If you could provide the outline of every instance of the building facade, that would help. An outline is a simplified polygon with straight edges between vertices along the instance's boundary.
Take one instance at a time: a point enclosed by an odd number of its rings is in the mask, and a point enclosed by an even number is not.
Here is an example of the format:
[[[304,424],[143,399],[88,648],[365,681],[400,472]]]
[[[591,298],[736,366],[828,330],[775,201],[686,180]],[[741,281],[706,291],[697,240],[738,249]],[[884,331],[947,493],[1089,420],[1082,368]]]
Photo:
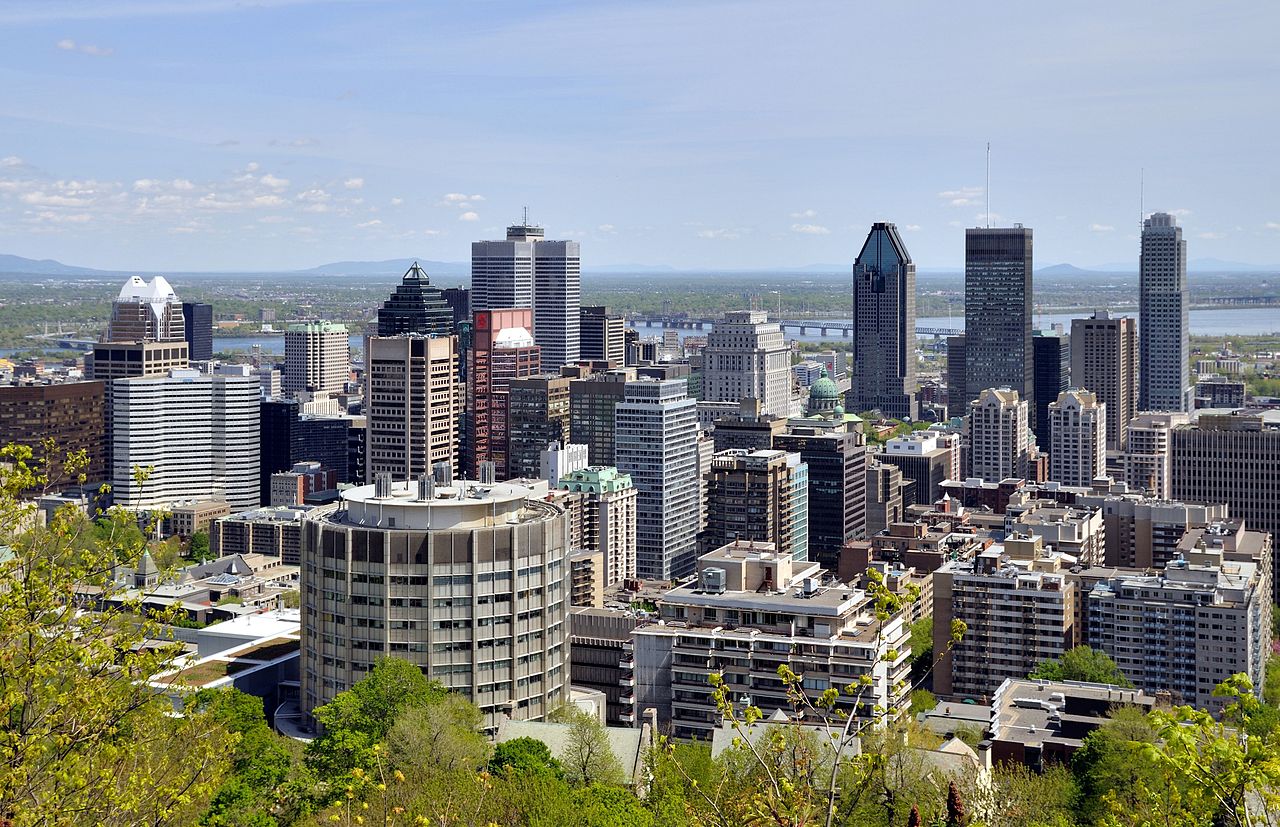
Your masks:
[[[1170,453],[1170,436],[1173,428],[1190,422],[1186,413],[1143,413],[1130,420],[1127,429],[1126,448],[1122,455],[1123,479],[1130,488],[1137,491],[1144,491],[1154,498],[1160,499],[1172,497]]]
[[[285,354],[282,381],[283,392],[291,395],[308,394],[319,395],[343,392],[350,373],[350,347],[348,331],[344,325],[323,321],[313,321],[290,325],[284,335]]]
[[[1090,486],[1095,478],[1106,476],[1107,430],[1107,406],[1090,390],[1072,389],[1062,393],[1049,407],[1051,442],[1049,452],[1049,479],[1066,485],[1079,486]]]
[[[508,450],[508,427],[509,385],[512,380],[538,374],[540,365],[540,352],[530,332],[533,312],[526,308],[476,310],[474,314],[474,335],[471,348],[467,352],[467,424],[470,430],[470,463],[464,470],[469,477],[477,479],[481,463],[494,462],[498,480],[509,477]]]
[[[1070,338],[1057,332],[1035,330],[1032,337],[1033,359],[1034,412],[1032,426],[1039,445],[1051,444],[1051,439],[1048,406],[1057,399],[1059,394],[1071,386],[1070,376],[1071,366]]]
[[[211,304],[203,303],[182,302],[184,337],[188,345],[189,359],[196,361],[208,361],[212,359],[213,321],[213,309]]]
[[[757,311],[734,311],[726,314],[724,320],[716,322],[708,337],[704,354],[703,401],[739,404],[743,398],[760,399],[760,412],[784,417],[789,415],[791,393],[790,350],[778,325],[767,321],[767,314]]]
[[[846,407],[856,411],[878,410],[887,417],[913,420],[918,419],[915,340],[916,315],[915,310],[915,266],[894,223],[876,222],[872,228],[853,266],[853,380]]]
[[[1022,399],[1034,405],[1032,322],[1032,296],[1033,248],[1032,229],[1016,226],[1012,228],[975,228],[966,230],[965,291],[965,328],[966,400],[973,400],[983,389],[1008,387],[1016,391]]]
[[[700,545],[705,553],[738,540],[771,543],[778,554],[789,555],[800,561],[808,560],[808,469],[798,453],[770,449],[751,451],[733,449],[713,454],[706,478],[707,518]]]
[[[447,336],[455,332],[453,310],[445,300],[443,293],[440,289],[431,285],[429,276],[415,261],[391,295],[377,312],[377,333],[381,338],[406,334],[418,334],[426,336]]]
[[[1122,451],[1127,447],[1129,423],[1137,416],[1138,339],[1135,321],[1129,317],[1111,317],[1108,311],[1097,311],[1089,319],[1072,319],[1071,353],[1073,385],[1093,392],[1107,410],[1107,450]]]
[[[625,320],[622,316],[611,313],[607,306],[583,306],[580,312],[580,343],[579,356],[580,360],[607,361],[613,366],[620,367],[625,366]]]
[[[1191,383],[1189,379],[1189,298],[1187,278],[1186,245],[1175,217],[1158,211],[1145,219],[1142,232],[1139,277],[1140,282],[1139,385],[1138,404],[1141,411],[1187,411],[1191,409]]]
[[[104,342],[142,342],[185,341],[185,322],[182,304],[164,276],[155,276],[150,283],[139,276],[133,276],[125,283],[114,302]]]
[[[1019,398],[1018,391],[1007,388],[988,388],[980,392],[970,405],[969,425],[970,451],[970,475],[995,483],[1008,478],[1028,478],[1033,446],[1030,432],[1027,401]]]
[[[570,383],[570,440],[576,444],[588,445],[590,463],[594,465],[607,466],[615,464],[615,406],[625,398],[625,387],[627,382],[635,378],[634,371],[617,370],[574,380]]]
[[[637,536],[638,492],[628,475],[619,472],[616,468],[594,466],[572,472],[559,480],[557,487],[562,490],[583,495],[583,501],[579,510],[581,518],[580,539],[580,548],[600,552],[603,560],[601,583],[604,587],[614,586],[626,580],[635,578],[637,573]]]
[[[367,366],[366,383],[366,480],[379,473],[389,473],[395,479],[411,479],[428,472],[440,461],[457,470],[459,463],[457,426],[462,390],[458,380],[459,361],[456,336],[405,335],[369,337],[366,341]]]
[[[568,442],[570,432],[569,377],[543,375],[514,379],[510,382],[508,391],[509,447],[509,477],[539,478],[541,471],[541,455],[550,445]]]
[[[867,449],[862,432],[822,427],[820,423],[807,424],[794,419],[785,432],[774,437],[773,448],[798,454],[807,467],[809,489],[808,494],[809,559],[818,562],[826,569],[834,571],[844,542],[866,536],[866,481]]]
[[[67,454],[83,450],[87,456],[88,465],[82,469],[88,484],[93,485],[106,480],[104,384],[101,380],[50,385],[0,386],[0,445],[16,444],[31,448],[36,457],[44,457],[43,442],[50,438],[56,445],[56,451],[47,458],[49,464],[42,470],[49,478],[50,490],[56,491],[78,485],[78,481],[64,470],[63,459]]]

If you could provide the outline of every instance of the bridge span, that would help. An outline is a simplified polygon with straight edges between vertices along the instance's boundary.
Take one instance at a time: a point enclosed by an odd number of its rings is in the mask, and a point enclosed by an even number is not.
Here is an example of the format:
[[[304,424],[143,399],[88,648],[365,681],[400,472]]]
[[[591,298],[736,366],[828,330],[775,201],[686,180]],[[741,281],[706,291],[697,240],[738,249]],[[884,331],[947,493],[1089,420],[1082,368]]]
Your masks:
[[[849,339],[852,335],[852,324],[845,320],[785,320],[769,319],[781,327],[784,333],[790,332],[800,335],[836,336]],[[709,330],[715,325],[716,319],[653,316],[655,317],[632,317],[628,322],[634,327],[692,330]],[[962,334],[962,329],[918,326],[915,331],[917,336],[947,337]]]

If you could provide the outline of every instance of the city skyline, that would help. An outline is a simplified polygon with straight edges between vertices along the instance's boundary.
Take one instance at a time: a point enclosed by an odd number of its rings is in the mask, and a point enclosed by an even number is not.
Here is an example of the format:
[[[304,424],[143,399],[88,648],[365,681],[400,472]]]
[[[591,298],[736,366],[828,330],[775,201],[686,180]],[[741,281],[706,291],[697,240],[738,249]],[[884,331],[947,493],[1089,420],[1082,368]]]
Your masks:
[[[587,243],[592,265],[663,264],[682,269],[780,267],[850,261],[870,223],[896,221],[921,268],[959,266],[962,228],[985,224],[984,146],[992,143],[991,219],[1037,228],[1042,262],[1087,265],[1136,261],[1140,177],[1145,169],[1146,209],[1176,213],[1200,257],[1275,264],[1280,221],[1266,197],[1276,178],[1267,152],[1277,113],[1265,104],[1280,67],[1265,38],[1279,12],[1268,7],[1230,13],[1177,3],[1156,17],[1122,8],[1040,9],[1030,17],[944,8],[922,19],[890,6],[859,11],[821,2],[788,9],[703,3],[634,8],[567,2],[548,7],[420,8],[401,3],[152,3],[11,3],[0,14],[11,36],[0,69],[11,91],[0,112],[0,252],[101,267],[152,270],[289,270],[332,260],[420,256],[462,262],[469,242],[495,235],[527,205],[552,236]],[[840,47],[843,30],[856,26],[912,31],[915,57],[903,61],[894,42],[869,39],[857,53]],[[865,106],[885,90],[897,97],[892,121],[865,118]],[[975,55],[970,47],[995,35],[1004,47]],[[990,106],[965,105],[977,86]]]

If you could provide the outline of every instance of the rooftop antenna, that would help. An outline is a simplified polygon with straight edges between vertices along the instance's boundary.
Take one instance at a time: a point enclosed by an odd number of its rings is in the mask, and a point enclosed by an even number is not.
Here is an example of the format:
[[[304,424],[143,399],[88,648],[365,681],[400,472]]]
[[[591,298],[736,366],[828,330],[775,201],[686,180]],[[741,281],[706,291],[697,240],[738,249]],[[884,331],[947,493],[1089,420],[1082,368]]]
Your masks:
[[[986,146],[986,182],[985,186],[986,204],[986,228],[990,228],[991,224],[990,201],[990,172],[991,146],[989,140]]]
[[[527,206],[524,206],[523,209],[522,226],[527,227],[528,225],[528,210]]]

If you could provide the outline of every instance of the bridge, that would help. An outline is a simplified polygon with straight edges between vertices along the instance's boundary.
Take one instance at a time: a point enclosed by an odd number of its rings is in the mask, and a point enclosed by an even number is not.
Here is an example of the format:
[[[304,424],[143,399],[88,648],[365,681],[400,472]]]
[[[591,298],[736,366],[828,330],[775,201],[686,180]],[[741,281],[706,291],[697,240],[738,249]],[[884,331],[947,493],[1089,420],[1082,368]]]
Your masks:
[[[98,340],[81,338],[74,332],[54,332],[50,333],[28,335],[24,338],[35,340],[47,346],[52,345],[62,349],[85,351],[91,351]]]
[[[837,336],[849,339],[852,335],[852,324],[846,320],[811,320],[805,321],[769,319],[781,327],[784,333],[791,332],[801,335]],[[679,317],[651,316],[653,317],[634,317],[628,320],[635,327],[693,330],[709,330],[717,320]],[[962,334],[964,330],[951,328],[917,326],[916,336],[948,337]]]

